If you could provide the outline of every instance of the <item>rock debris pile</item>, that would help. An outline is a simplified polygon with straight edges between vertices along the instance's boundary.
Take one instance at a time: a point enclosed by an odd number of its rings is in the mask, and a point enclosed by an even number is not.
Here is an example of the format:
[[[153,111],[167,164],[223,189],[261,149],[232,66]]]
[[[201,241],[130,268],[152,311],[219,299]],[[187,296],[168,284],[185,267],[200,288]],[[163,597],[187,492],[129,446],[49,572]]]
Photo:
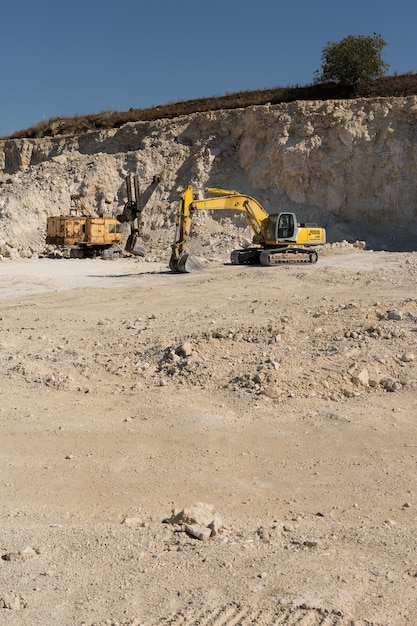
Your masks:
[[[337,297],[325,297],[320,304],[309,307],[309,299],[296,299],[290,304],[275,309],[273,300],[254,297],[248,304],[248,314],[236,324],[206,316],[204,311],[190,314],[195,321],[192,329],[182,333],[180,324],[174,326],[168,336],[162,329],[169,321],[157,312],[145,317],[113,319],[97,318],[96,329],[85,338],[59,336],[59,326],[53,336],[44,335],[44,321],[40,317],[31,328],[21,327],[6,316],[0,320],[1,337],[0,370],[3,377],[10,380],[17,378],[40,386],[84,392],[98,390],[102,377],[106,377],[116,393],[136,388],[167,385],[208,390],[222,389],[238,396],[266,403],[280,403],[291,397],[311,398],[315,396],[337,402],[343,397],[352,398],[381,391],[395,392],[417,389],[416,361],[417,299],[412,297],[401,300],[364,302],[358,299],[340,301]],[[340,275],[330,267],[317,267],[313,272],[296,268],[272,270],[276,273],[290,271],[300,293],[307,293],[316,280],[331,284],[340,281]],[[379,271],[366,278],[374,286],[395,280],[395,274]],[[30,346],[34,337],[42,340],[40,349],[33,351]],[[358,277],[345,275],[345,280],[354,283]],[[408,267],[416,269],[416,261],[412,256]],[[233,309],[233,301],[228,301],[228,306]]]

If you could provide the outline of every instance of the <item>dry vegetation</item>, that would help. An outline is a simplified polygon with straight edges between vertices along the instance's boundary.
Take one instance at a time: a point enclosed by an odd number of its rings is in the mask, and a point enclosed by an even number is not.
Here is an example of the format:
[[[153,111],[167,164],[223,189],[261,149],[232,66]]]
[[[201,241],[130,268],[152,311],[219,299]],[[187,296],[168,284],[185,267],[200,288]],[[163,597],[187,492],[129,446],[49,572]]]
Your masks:
[[[246,91],[208,98],[202,98],[165,104],[144,109],[133,108],[125,112],[110,111],[68,118],[57,117],[42,121],[30,128],[14,133],[10,138],[38,138],[65,135],[70,135],[105,129],[117,128],[128,122],[149,121],[164,118],[172,118],[193,113],[214,110],[240,108],[268,103],[277,104],[300,100],[313,100],[346,99],[362,97],[387,97],[417,95],[417,74],[410,72],[399,76],[388,76],[364,82],[353,86],[330,83],[305,86],[274,87],[270,89]]]

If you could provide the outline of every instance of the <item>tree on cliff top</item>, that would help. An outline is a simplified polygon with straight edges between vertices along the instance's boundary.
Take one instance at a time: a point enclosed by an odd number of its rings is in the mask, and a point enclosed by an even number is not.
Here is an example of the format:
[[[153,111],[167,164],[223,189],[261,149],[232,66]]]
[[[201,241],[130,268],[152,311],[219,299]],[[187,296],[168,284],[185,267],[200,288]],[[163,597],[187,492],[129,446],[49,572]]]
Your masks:
[[[382,58],[382,51],[387,44],[379,33],[372,36],[358,36],[350,35],[337,42],[330,42],[323,48],[321,57],[322,63],[321,70],[315,70],[315,83],[330,82],[353,85],[363,81],[378,78],[385,74],[390,66]]]

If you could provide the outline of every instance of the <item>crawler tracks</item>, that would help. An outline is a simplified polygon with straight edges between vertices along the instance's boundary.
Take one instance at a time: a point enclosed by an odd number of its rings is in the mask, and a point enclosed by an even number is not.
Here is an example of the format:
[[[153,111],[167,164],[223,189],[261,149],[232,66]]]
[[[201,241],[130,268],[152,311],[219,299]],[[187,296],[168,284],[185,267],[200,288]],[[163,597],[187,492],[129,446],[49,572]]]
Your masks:
[[[316,263],[318,259],[318,255],[316,251],[308,250],[300,248],[288,248],[284,251],[275,249],[271,250],[265,250],[260,253],[259,260],[261,265],[270,266],[285,264],[309,264]]]
[[[237,265],[252,265],[273,266],[287,264],[311,264],[316,263],[318,259],[318,255],[316,251],[307,249],[302,247],[282,247],[280,248],[268,249],[264,250],[257,248],[238,249],[231,252],[230,259],[232,264]],[[186,252],[178,256],[174,250],[169,263],[170,271],[182,273],[190,273],[204,269],[205,266],[193,255]]]
[[[258,248],[249,248],[245,250],[234,250],[230,256],[232,264],[259,264],[265,266],[273,266],[285,264],[311,264],[316,263],[318,259],[318,255],[316,251],[307,249],[302,247],[290,247],[282,248],[275,248],[262,250]]]

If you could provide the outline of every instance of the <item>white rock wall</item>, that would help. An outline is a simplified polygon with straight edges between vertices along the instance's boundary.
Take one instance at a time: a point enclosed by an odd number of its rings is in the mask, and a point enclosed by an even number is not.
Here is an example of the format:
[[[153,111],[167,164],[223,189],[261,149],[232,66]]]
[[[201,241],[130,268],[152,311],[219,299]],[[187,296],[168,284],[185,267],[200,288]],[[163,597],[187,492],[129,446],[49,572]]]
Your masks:
[[[302,102],[196,114],[175,119],[127,124],[118,129],[73,136],[34,140],[7,140],[0,143],[0,246],[6,243],[26,256],[43,248],[46,216],[69,211],[71,194],[81,194],[91,208],[117,214],[126,200],[125,177],[128,172],[138,173],[142,192],[146,190],[155,174],[164,178],[145,209],[149,233],[173,232],[173,219],[180,191],[191,182],[200,192],[206,185],[238,190],[254,196],[270,211],[293,210],[301,221],[315,221],[326,227],[329,241],[364,239],[372,246],[396,250],[415,249],[414,240],[417,193],[417,97],[330,101]],[[221,213],[212,214],[215,221],[225,217]],[[242,216],[237,216],[235,224],[242,224]]]

